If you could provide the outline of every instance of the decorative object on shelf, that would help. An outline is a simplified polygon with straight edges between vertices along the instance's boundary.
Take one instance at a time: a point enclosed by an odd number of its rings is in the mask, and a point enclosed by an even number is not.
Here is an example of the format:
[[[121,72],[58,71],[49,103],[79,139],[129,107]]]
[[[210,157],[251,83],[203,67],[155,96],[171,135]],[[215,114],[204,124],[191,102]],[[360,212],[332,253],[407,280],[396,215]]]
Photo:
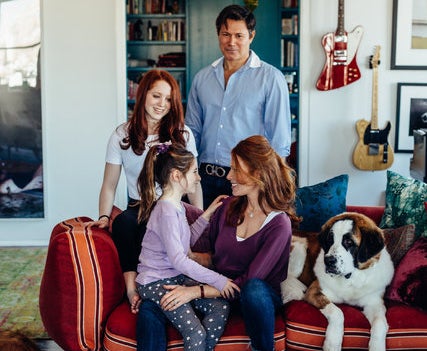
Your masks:
[[[363,26],[356,26],[351,33],[347,33],[344,28],[344,0],[338,0],[338,26],[335,33],[330,32],[324,35],[322,39],[322,45],[325,51],[326,57],[325,64],[316,84],[317,90],[327,91],[345,86],[358,80],[361,76],[356,57],[357,52],[363,33]]]
[[[396,126],[395,143],[395,148],[396,152],[408,153],[412,153],[414,145],[413,136],[414,129],[427,128],[427,83],[398,83],[397,88]]]
[[[370,67],[373,71],[372,94],[372,108],[371,123],[363,119],[356,122],[356,127],[359,139],[353,154],[353,163],[358,169],[371,171],[378,170],[383,170],[389,168],[392,164],[394,160],[393,150],[388,142],[388,137],[392,124],[388,121],[385,128],[381,130],[378,127],[378,67],[380,63],[380,46],[378,45],[375,50],[375,54],[370,57]]]
[[[185,67],[185,62],[186,58],[185,53],[181,52],[169,52],[171,53],[167,53],[160,55],[159,54],[159,58],[158,63],[157,62],[158,67]]]
[[[252,12],[258,7],[259,1],[257,0],[244,0],[245,6]]]
[[[397,70],[401,69],[410,70],[423,70],[427,69],[427,36],[426,32],[427,18],[425,0],[393,0],[393,7],[392,41],[391,60],[391,70]]]

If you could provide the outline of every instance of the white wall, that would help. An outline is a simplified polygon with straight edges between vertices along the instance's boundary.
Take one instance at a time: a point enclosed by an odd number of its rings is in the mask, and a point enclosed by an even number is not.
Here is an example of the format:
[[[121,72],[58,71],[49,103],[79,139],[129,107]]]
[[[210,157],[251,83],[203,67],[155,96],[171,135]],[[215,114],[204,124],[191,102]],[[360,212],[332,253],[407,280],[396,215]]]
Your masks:
[[[61,220],[81,215],[97,218],[98,195],[102,179],[106,142],[113,129],[126,118],[125,65],[124,1],[84,0],[42,0],[42,66],[44,159],[46,218],[39,220],[0,220],[0,245],[43,245],[48,242],[52,228]],[[358,61],[363,77],[346,87],[327,92],[315,90],[315,83],[324,63],[324,53],[319,41],[325,33],[335,31],[337,24],[337,0],[302,0],[301,101],[302,105],[300,157],[300,185],[316,184],[341,173],[349,173],[350,179],[347,200],[349,204],[382,204],[387,172],[366,172],[357,170],[352,164],[351,158],[357,139],[355,124],[359,118],[370,120],[371,114],[372,71],[368,69],[367,62],[376,45],[381,45],[381,63],[379,67],[379,125],[381,129],[388,119],[393,124],[389,140],[393,145],[396,111],[396,82],[427,82],[426,71],[390,71],[392,0],[368,0],[346,1],[345,27],[349,32],[357,25],[363,25],[365,32],[358,53]],[[409,154],[395,154],[395,160],[391,169],[404,175],[409,175]],[[123,207],[125,202],[125,189],[122,181],[116,204]]]
[[[345,2],[345,28],[349,33],[358,25],[364,26],[364,33],[357,56],[362,76],[359,80],[345,87],[329,91],[317,91],[315,84],[324,64],[325,57],[321,42],[322,36],[329,32],[335,32],[337,25],[337,1],[325,0],[302,0],[301,56],[302,88],[301,107],[302,105],[300,156],[300,185],[315,184],[342,173],[349,174],[349,187],[347,197],[347,204],[384,204],[384,193],[386,185],[386,171],[360,171],[352,165],[352,154],[358,139],[355,127],[356,121],[360,119],[371,120],[372,78],[372,70],[368,67],[369,56],[373,54],[375,45],[381,45],[381,62],[378,69],[379,74],[378,85],[378,118],[379,128],[383,129],[387,121],[391,121],[392,127],[389,137],[389,142],[394,145],[396,121],[396,106],[397,82],[427,82],[427,71],[390,70],[392,19],[392,0],[362,0]],[[394,163],[389,169],[409,177],[409,167],[411,154],[395,153]]]

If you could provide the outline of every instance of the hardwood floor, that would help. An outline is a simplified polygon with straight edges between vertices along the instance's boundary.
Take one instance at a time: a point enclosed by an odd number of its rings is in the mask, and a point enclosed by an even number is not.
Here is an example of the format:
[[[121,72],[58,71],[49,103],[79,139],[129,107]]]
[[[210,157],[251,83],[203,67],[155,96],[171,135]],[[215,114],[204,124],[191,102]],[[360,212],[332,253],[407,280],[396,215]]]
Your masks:
[[[35,340],[41,351],[65,351],[57,345],[53,340],[45,339],[37,339]]]

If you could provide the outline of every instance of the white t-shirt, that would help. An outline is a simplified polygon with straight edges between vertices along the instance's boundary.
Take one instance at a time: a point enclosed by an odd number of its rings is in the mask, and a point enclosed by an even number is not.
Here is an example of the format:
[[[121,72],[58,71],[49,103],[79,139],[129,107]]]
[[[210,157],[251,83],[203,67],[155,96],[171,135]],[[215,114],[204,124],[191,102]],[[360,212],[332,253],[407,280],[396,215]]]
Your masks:
[[[123,168],[126,178],[128,193],[129,197],[137,200],[140,198],[137,186],[137,180],[144,163],[148,150],[148,146],[141,155],[136,155],[133,151],[131,147],[125,150],[120,147],[121,142],[127,135],[127,121],[116,128],[110,137],[107,147],[106,158],[107,163],[119,165],[123,166]],[[185,125],[185,129],[188,133],[188,138],[186,148],[188,150],[197,158],[198,155],[193,134],[191,130]],[[147,146],[157,139],[158,135],[148,135],[146,142]]]

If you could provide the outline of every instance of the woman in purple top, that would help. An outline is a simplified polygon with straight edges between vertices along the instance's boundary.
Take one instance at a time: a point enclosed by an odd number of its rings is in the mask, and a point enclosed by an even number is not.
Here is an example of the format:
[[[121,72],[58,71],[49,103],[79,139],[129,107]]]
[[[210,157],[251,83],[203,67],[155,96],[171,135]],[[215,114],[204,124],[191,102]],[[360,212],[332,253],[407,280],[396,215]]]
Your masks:
[[[142,241],[136,280],[137,289],[142,300],[150,300],[159,305],[162,297],[167,291],[163,286],[174,284],[196,286],[201,292],[191,303],[177,299],[169,300],[162,311],[184,338],[184,350],[202,351],[213,350],[223,332],[229,312],[228,302],[222,298],[204,298],[204,286],[198,282],[208,283],[214,291],[213,297],[221,296],[225,298],[233,298],[235,290],[239,292],[239,287],[225,276],[209,269],[189,258],[190,246],[197,241],[205,229],[212,214],[221,204],[222,196],[218,197],[208,208],[191,226],[187,223],[185,209],[181,201],[183,195],[195,192],[200,181],[195,156],[179,144],[172,145],[167,142],[151,148],[148,153],[137,183],[141,193],[141,204],[138,215],[138,221],[148,221],[145,235]],[[156,201],[155,182],[162,188],[162,196]],[[195,311],[204,314],[201,321]]]
[[[217,209],[211,220],[209,235],[200,239],[197,245],[212,252],[212,263],[215,270],[231,278],[241,288],[240,297],[233,302],[241,309],[253,350],[274,351],[274,332],[275,316],[282,304],[280,292],[280,282],[286,279],[288,265],[293,221],[298,222],[299,218],[295,214],[294,203],[296,187],[293,171],[272,148],[265,137],[256,135],[239,142],[231,152],[231,169],[226,178],[231,182],[233,196],[223,200],[223,205]],[[171,300],[190,301],[197,292],[198,287],[175,286],[166,286],[171,291],[163,296],[160,303],[163,308]],[[205,296],[211,296],[215,289],[205,284]],[[192,258],[197,259],[197,255],[193,253]]]

